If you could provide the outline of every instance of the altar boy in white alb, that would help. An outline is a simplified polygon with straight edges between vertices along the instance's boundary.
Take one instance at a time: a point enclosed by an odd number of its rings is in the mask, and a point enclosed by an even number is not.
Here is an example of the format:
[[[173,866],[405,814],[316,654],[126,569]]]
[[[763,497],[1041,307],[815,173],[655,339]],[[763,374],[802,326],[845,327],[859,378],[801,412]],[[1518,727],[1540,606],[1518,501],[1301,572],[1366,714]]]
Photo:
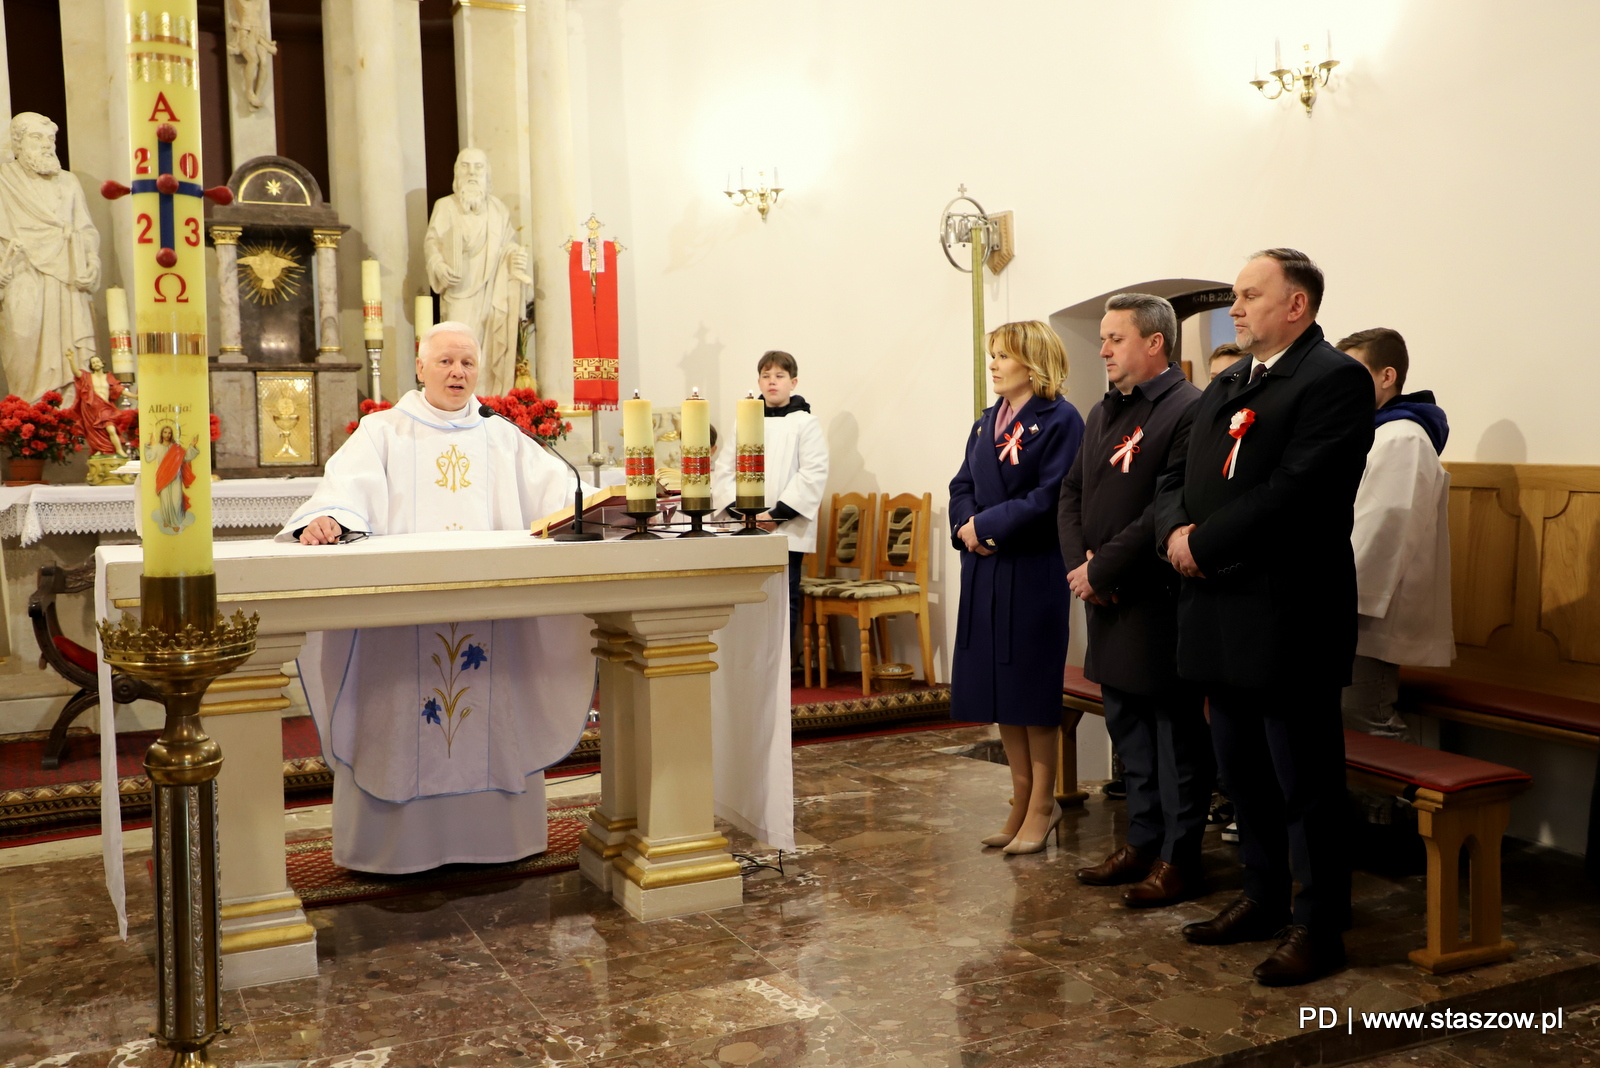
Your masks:
[[[828,477],[829,458],[823,430],[804,398],[793,392],[798,386],[798,364],[790,353],[774,350],[764,353],[758,362],[758,379],[764,402],[764,451],[767,512],[759,517],[776,525],[775,529],[787,537],[789,544],[789,614],[791,643],[797,631],[801,607],[801,568],[804,555],[816,551],[815,521]],[[715,508],[725,508],[735,501],[734,447],[719,448],[712,474],[712,501]]]
[[[505,862],[540,852],[547,847],[547,813],[541,770],[561,759],[578,741],[585,722],[593,680],[587,621],[580,616],[393,627],[311,634],[298,664],[328,764],[334,771],[334,861],[348,869],[395,874],[424,870],[444,864]],[[297,539],[312,552],[338,553],[349,536],[438,532],[441,580],[448,580],[451,532],[522,529],[571,501],[575,482],[568,469],[507,420],[481,417],[474,389],[479,373],[479,348],[466,325],[444,321],[423,335],[416,364],[421,389],[408,392],[394,408],[368,415],[328,463],[321,487],[278,534],[279,540]]]

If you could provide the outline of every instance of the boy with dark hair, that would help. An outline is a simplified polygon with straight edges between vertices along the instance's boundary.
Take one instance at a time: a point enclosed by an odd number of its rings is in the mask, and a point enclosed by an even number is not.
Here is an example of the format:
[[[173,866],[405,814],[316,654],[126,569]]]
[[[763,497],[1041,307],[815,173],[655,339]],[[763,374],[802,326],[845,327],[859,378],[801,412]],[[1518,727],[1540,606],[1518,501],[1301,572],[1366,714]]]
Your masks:
[[[765,404],[765,481],[768,510],[758,518],[789,539],[790,640],[798,633],[801,604],[800,581],[803,556],[816,550],[815,521],[828,477],[828,451],[821,426],[803,397],[794,392],[798,384],[798,362],[788,352],[769,350],[758,359],[758,385]],[[713,506],[720,508],[734,503],[734,449],[719,449],[713,467]]]

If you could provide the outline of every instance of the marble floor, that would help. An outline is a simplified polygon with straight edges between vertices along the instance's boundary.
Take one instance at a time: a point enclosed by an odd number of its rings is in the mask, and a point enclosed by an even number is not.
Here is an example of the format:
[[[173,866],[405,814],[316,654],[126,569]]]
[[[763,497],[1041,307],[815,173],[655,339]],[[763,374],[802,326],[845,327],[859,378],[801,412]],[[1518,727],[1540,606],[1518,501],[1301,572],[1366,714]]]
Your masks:
[[[593,1063],[611,1068],[846,1066],[897,1068],[1185,1064],[1256,1048],[1268,1064],[1300,1034],[1300,1006],[1395,1010],[1600,964],[1600,903],[1571,860],[1527,849],[1511,857],[1507,877],[1507,934],[1522,947],[1514,962],[1444,977],[1425,976],[1404,959],[1421,942],[1422,880],[1357,875],[1357,929],[1350,935],[1351,968],[1303,989],[1265,990],[1248,979],[1267,946],[1201,949],[1178,938],[1179,924],[1208,915],[1237,888],[1231,846],[1212,843],[1213,895],[1177,908],[1136,913],[1120,907],[1114,890],[1080,887],[1069,872],[1113,849],[1122,806],[1094,797],[1044,854],[1006,858],[977,844],[1003,817],[1010,784],[1006,767],[937,751],[990,736],[989,729],[969,728],[809,746],[794,751],[800,855],[748,879],[743,907],[647,924],[634,921],[574,873],[318,910],[320,975],[226,995],[232,1032],[216,1046],[221,1064],[303,1066],[483,1066]],[[146,1038],[153,1021],[152,922],[145,854],[127,857],[132,937],[118,941],[94,857],[1,869],[0,1064],[135,1068],[167,1063]],[[1526,1064],[1600,1065],[1595,1013],[1571,1005],[1562,1032],[1475,1034],[1371,1061],[1387,1068],[1497,1068]]]

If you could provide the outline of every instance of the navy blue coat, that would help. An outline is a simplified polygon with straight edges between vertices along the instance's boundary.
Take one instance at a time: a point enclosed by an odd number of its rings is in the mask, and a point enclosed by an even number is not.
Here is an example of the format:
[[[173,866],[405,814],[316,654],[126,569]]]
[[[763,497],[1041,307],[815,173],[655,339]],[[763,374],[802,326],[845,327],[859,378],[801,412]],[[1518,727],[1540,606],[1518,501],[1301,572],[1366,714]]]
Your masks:
[[[951,484],[949,514],[953,544],[961,553],[961,592],[952,675],[951,718],[962,721],[1048,726],[1060,724],[1062,676],[1067,652],[1070,593],[1059,548],[1057,520],[1059,490],[1082,441],[1085,423],[1075,408],[1064,400],[1045,400],[1036,396],[1026,403],[1011,422],[1023,432],[1016,464],[1001,460],[993,429],[999,403],[986,410],[969,435],[964,463]],[[967,551],[956,532],[974,516],[977,536],[994,554],[986,556]]]

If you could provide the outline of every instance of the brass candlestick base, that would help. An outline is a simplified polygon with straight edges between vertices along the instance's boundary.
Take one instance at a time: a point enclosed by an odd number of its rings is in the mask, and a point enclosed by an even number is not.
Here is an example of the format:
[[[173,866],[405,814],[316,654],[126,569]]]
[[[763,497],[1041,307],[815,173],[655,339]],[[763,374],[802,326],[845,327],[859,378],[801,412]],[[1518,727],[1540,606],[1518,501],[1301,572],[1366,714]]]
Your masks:
[[[716,537],[714,532],[703,529],[703,517],[711,512],[710,502],[709,498],[683,498],[680,507],[680,512],[690,517],[691,529],[678,535],[677,538],[695,538]]]
[[[624,536],[621,540],[660,540],[662,536],[648,530],[648,524],[658,513],[652,501],[652,506],[648,511],[634,510],[631,506],[633,502],[629,502],[630,506],[627,511],[628,516],[635,521],[636,527],[634,532]]]
[[[214,575],[141,579],[142,624],[100,622],[99,631],[105,658],[116,670],[144,681],[159,693],[167,713],[163,732],[147,751],[144,763],[154,788],[155,913],[157,932],[158,1019],[155,1034],[162,1045],[174,1052],[174,1066],[210,1064],[205,1048],[227,1028],[220,1020],[221,963],[216,781],[223,759],[220,747],[204,733],[199,715],[202,697],[213,680],[244,664],[255,652],[258,618],[238,612],[227,622],[216,611]]]

